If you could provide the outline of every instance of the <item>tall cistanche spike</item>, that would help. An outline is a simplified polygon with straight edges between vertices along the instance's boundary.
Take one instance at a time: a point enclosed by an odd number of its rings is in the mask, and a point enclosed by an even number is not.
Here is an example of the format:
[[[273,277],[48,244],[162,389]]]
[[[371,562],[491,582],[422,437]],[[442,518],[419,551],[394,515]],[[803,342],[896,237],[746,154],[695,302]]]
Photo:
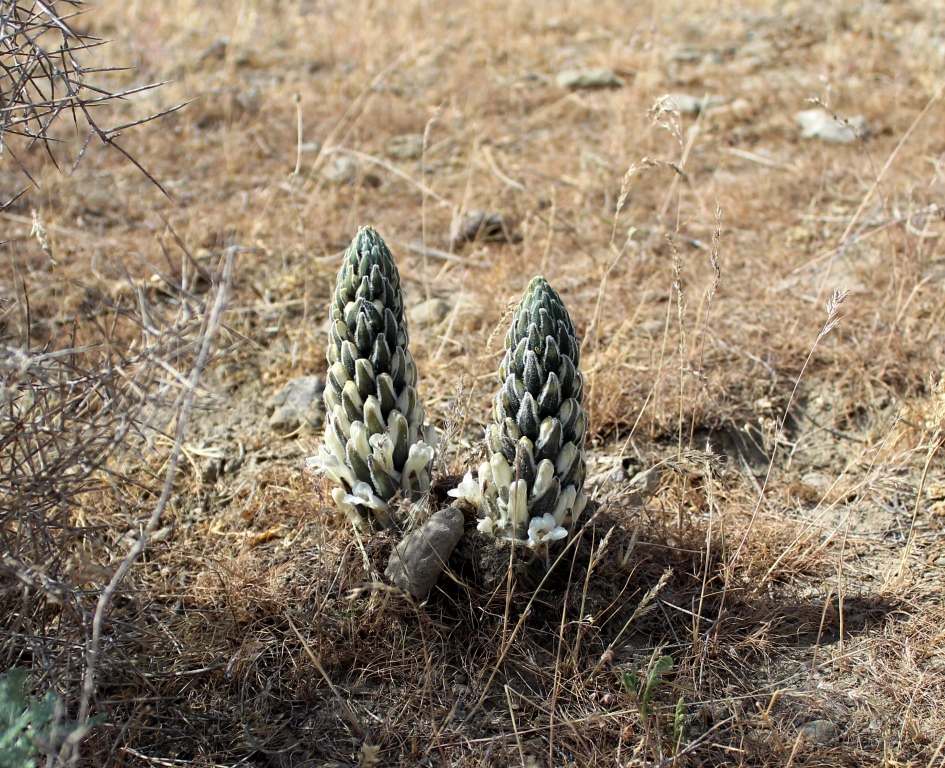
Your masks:
[[[399,273],[389,248],[373,227],[361,228],[344,255],[329,310],[330,336],[327,353],[329,367],[324,398],[327,414],[325,439],[317,455],[307,462],[317,471],[323,473],[336,484],[331,495],[356,526],[364,530],[387,528],[401,523],[393,518],[390,502],[400,491],[429,491],[430,471],[437,437],[431,424],[424,427],[424,411],[416,393],[418,371],[408,348],[409,337],[403,310],[404,304]]]
[[[527,543],[535,549],[547,549],[548,543],[567,536],[587,502],[583,489],[586,467],[584,446],[588,420],[582,409],[583,377],[579,369],[580,347],[573,324],[561,298],[543,276],[532,278],[513,316],[511,327],[505,338],[505,355],[499,369],[501,386],[493,399],[493,422],[486,429],[487,460],[479,469],[477,482],[469,472],[459,487],[449,494],[466,499],[479,507],[479,530],[503,538]]]

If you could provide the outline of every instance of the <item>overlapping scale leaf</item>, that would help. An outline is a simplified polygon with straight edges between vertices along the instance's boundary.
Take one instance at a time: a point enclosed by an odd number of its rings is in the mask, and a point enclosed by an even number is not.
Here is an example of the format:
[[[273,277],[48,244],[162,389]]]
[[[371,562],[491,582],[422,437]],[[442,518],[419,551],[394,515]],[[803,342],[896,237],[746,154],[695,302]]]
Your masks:
[[[333,490],[333,497],[360,529],[383,528],[399,523],[391,519],[389,502],[401,491],[428,491],[430,484],[429,470],[433,458],[436,436],[431,425],[424,426],[424,411],[416,393],[417,369],[407,346],[409,337],[404,317],[400,277],[390,249],[372,227],[361,228],[342,258],[329,311],[328,373],[325,400],[327,416],[325,442],[309,463],[318,471],[325,473],[338,487]]]
[[[489,460],[480,468],[478,485],[469,474],[453,495],[465,497],[480,506],[480,529],[496,536],[526,542],[539,549],[568,534],[586,504],[586,496],[582,493],[586,468],[584,446],[588,420],[582,409],[583,377],[579,370],[580,347],[571,318],[559,295],[542,276],[529,282],[505,339],[505,354],[499,370],[502,386],[493,398],[493,423],[487,428],[486,441]]]

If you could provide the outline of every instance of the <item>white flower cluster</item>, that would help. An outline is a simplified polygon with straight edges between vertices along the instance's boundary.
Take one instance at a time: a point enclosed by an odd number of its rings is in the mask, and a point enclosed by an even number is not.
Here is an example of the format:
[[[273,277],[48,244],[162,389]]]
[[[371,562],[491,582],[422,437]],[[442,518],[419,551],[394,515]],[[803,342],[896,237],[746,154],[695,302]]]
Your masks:
[[[394,457],[395,444],[402,441],[399,432],[403,428],[399,421],[393,420],[386,432],[369,435],[363,422],[355,421],[350,426],[351,437],[349,442],[365,464],[379,469],[397,485],[389,489],[388,499],[392,498],[399,489],[429,491],[430,483],[428,468],[432,465],[437,439],[433,425],[427,425],[423,439],[410,444],[403,470],[399,471],[395,468]],[[364,517],[360,508],[370,508],[378,525],[386,528],[392,525],[387,501],[378,496],[370,483],[359,480],[350,466],[337,457],[348,455],[331,429],[326,431],[325,444],[319,446],[318,454],[307,459],[307,465],[315,472],[324,474],[337,486],[331,490],[332,498],[358,528],[364,528]]]
[[[531,548],[543,549],[551,542],[568,537],[568,531],[565,525],[580,515],[586,502],[585,494],[578,495],[573,485],[559,493],[553,511],[529,517],[529,488],[524,480],[515,480],[510,466],[501,454],[493,454],[490,460],[480,466],[477,480],[469,470],[457,488],[447,492],[449,496],[467,501],[479,510],[480,519],[477,527],[479,531],[500,538],[527,542]],[[553,483],[555,467],[549,460],[540,463],[531,492],[531,499],[542,498]]]

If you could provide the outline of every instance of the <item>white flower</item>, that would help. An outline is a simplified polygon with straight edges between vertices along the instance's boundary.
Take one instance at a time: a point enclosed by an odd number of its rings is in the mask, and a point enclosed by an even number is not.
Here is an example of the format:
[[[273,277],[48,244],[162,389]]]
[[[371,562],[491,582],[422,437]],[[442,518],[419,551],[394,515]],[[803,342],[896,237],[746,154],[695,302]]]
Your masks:
[[[369,439],[369,441],[374,457],[381,469],[382,469],[399,483],[401,474],[394,469],[394,462],[393,457],[394,445],[388,432],[373,434]]]
[[[525,480],[518,480],[511,483],[509,487],[509,499],[507,509],[508,516],[512,525],[517,528],[524,525],[528,515],[527,502],[528,486]]]
[[[557,525],[553,514],[546,513],[542,517],[533,517],[529,523],[528,534],[528,540],[529,546],[534,547],[542,545],[564,538],[568,535],[566,529]]]
[[[340,460],[323,445],[319,447],[319,452],[317,456],[308,457],[305,464],[316,474],[324,474],[333,482],[339,485],[346,483],[350,485],[356,482],[356,478],[353,472],[345,463]]]
[[[513,481],[513,473],[506,459],[502,454],[497,452],[490,457],[490,466],[492,474],[492,482],[499,488],[508,488]]]
[[[539,462],[535,480],[533,484],[532,494],[532,498],[539,498],[550,488],[554,477],[555,466],[549,459],[544,459]]]
[[[490,517],[482,518],[477,525],[477,530],[485,534],[494,535],[494,520]]]
[[[341,505],[344,509],[344,505],[359,506],[357,505],[365,506],[378,511],[385,511],[389,508],[385,502],[374,494],[371,485],[362,481],[358,481],[353,484],[352,493],[345,495],[342,500]]]
[[[481,505],[482,499],[480,484],[474,479],[471,471],[467,471],[459,485],[454,489],[447,492],[447,495],[459,499],[464,499],[478,507]]]
[[[414,476],[418,479],[421,492],[429,489],[429,474],[427,470],[434,458],[434,449],[421,441],[410,445],[407,459],[405,463],[402,475],[402,487],[409,488]]]
[[[563,523],[574,505],[576,496],[576,489],[574,485],[569,485],[567,488],[563,489],[558,498],[553,514],[554,518],[558,524]]]

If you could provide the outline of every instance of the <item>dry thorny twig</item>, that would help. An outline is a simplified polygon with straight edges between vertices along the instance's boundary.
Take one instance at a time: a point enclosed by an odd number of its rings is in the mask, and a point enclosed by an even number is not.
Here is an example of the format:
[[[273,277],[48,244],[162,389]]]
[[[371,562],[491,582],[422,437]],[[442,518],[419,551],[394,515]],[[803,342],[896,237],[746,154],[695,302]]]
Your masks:
[[[73,163],[73,170],[81,160],[93,138],[118,151],[166,195],[166,190],[138,160],[117,142],[123,131],[178,110],[184,104],[111,128],[103,128],[96,120],[94,112],[103,106],[157,87],[160,82],[114,92],[89,82],[89,76],[121,70],[114,67],[84,67],[80,61],[81,54],[105,42],[76,30],[71,21],[85,11],[83,0],[31,0],[3,0],[0,4],[0,155],[8,153],[29,181],[37,184],[22,155],[35,144],[40,143],[49,159],[58,169],[59,165],[54,148],[59,141],[52,129],[62,117],[70,117],[77,131],[81,117],[87,128],[87,136]],[[0,210],[5,209],[24,193],[25,188],[10,200],[0,202]]]

